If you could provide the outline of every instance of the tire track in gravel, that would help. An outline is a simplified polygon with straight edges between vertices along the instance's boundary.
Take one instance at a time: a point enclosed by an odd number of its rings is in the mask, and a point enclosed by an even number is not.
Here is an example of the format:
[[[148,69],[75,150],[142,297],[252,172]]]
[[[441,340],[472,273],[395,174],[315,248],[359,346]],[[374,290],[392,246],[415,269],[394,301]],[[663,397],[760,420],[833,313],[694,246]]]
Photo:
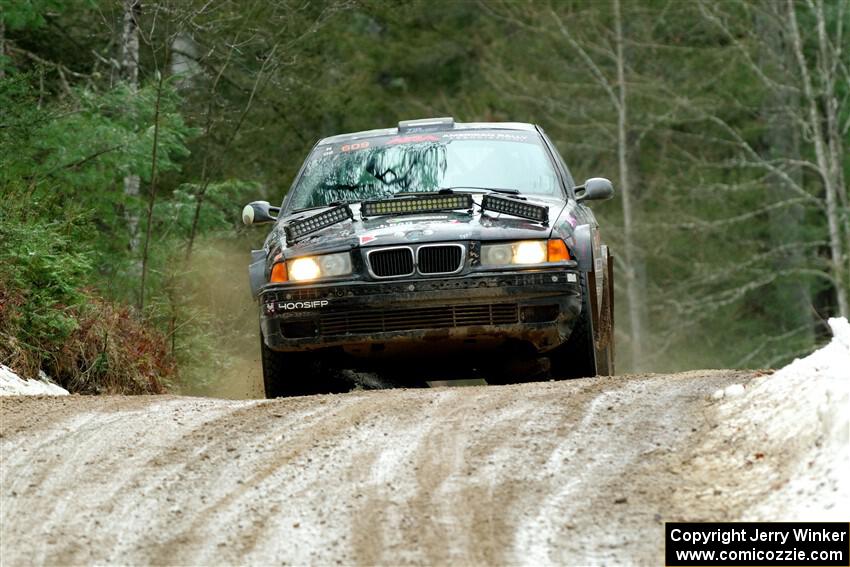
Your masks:
[[[408,477],[407,473],[421,448],[422,443],[441,423],[436,419],[431,419],[433,412],[453,398],[456,392],[445,390],[401,415],[381,415],[384,448],[369,448],[352,463],[351,473],[357,487],[356,522],[352,524],[352,543],[355,555],[365,564],[381,563],[385,554],[394,554],[400,563],[423,559],[407,553],[403,532],[413,523],[411,515],[405,510],[405,504],[415,494],[416,486],[404,481]]]
[[[178,399],[165,399],[161,402],[149,398],[152,402],[128,411],[85,413],[65,418],[55,429],[48,430],[43,442],[28,448],[28,438],[16,437],[17,443],[4,441],[1,446],[3,461],[0,484],[3,488],[3,523],[7,526],[22,526],[13,519],[18,516],[15,504],[34,496],[47,505],[26,508],[21,511],[29,520],[22,537],[32,533],[29,526],[39,526],[39,536],[56,539],[58,545],[38,547],[32,563],[88,562],[85,543],[104,526],[125,521],[138,512],[147,500],[145,480],[152,461],[148,454],[151,448],[134,446],[134,441],[149,440],[150,416],[172,421],[179,415],[184,418],[185,401]],[[157,455],[160,449],[186,435],[179,427],[157,429],[153,448]],[[201,402],[192,413],[195,421],[202,422],[218,418],[229,407]],[[111,532],[104,549],[122,549],[123,532]],[[80,511],[78,498],[84,498],[85,506]],[[31,461],[26,454],[40,456]],[[71,537],[57,538],[66,534]]]
[[[467,522],[454,520],[457,512],[445,487],[456,477],[468,478],[463,474],[466,458],[466,429],[474,430],[483,424],[466,422],[463,418],[483,414],[497,406],[499,401],[487,399],[478,392],[454,389],[441,392],[439,397],[420,407],[418,413],[408,412],[401,418],[394,417],[387,439],[388,446],[397,448],[389,451],[391,458],[387,458],[385,450],[373,464],[369,487],[358,512],[369,518],[354,527],[358,554],[367,563],[395,562],[402,563],[441,563],[446,557],[456,555],[451,548],[465,546],[450,543],[464,537]],[[431,549],[432,553],[426,556],[422,551]],[[412,540],[417,546],[408,545]]]
[[[352,450],[362,445],[366,446],[371,433],[361,425],[370,418],[373,410],[368,394],[348,397],[336,397],[327,410],[308,419],[287,420],[250,443],[273,448],[255,453],[257,459],[241,462],[239,466],[256,472],[199,516],[194,527],[202,538],[205,530],[230,532],[217,556],[222,552],[235,561],[262,563],[294,561],[286,553],[311,553],[301,541],[316,549],[348,538],[347,527],[350,515],[346,506],[331,512],[333,505],[344,505],[344,499],[328,502],[328,496],[334,493],[333,485],[320,488],[325,479],[344,478],[340,468],[351,459]],[[253,526],[234,525],[234,520],[247,512],[254,516]],[[280,411],[285,411],[288,401],[278,400],[273,405]],[[216,557],[201,553],[201,563],[212,561]],[[311,558],[310,562],[326,560],[320,555]],[[316,489],[320,492],[310,499],[310,492]],[[297,503],[308,503],[306,507]]]
[[[425,441],[417,460],[417,470],[413,471],[418,485],[417,493],[410,503],[420,517],[427,519],[425,525],[420,524],[409,527],[405,535],[408,539],[420,535],[424,548],[434,550],[430,559],[439,563],[459,562],[464,563],[499,562],[500,558],[492,556],[481,547],[480,542],[493,541],[488,537],[480,537],[479,527],[489,526],[493,537],[506,530],[504,525],[494,526],[492,512],[503,506],[511,506],[508,501],[496,502],[491,495],[499,484],[497,476],[487,463],[494,448],[513,439],[517,426],[536,404],[523,399],[506,405],[503,399],[486,396],[486,392],[478,392],[439,412],[438,419],[446,425]]]
[[[654,468],[645,475],[641,474],[642,460],[657,451],[663,454],[679,444],[687,447],[690,430],[700,423],[699,416],[685,415],[694,403],[704,399],[716,388],[710,381],[683,380],[680,387],[671,387],[670,378],[658,377],[645,380],[612,383],[610,388],[597,394],[584,404],[584,413],[573,429],[559,436],[563,441],[554,448],[540,473],[541,477],[560,475],[569,478],[564,484],[544,493],[536,506],[537,513],[522,520],[516,532],[514,562],[529,565],[562,564],[566,561],[591,564],[617,563],[621,547],[628,546],[633,560],[651,562],[660,555],[659,538],[630,538],[630,534],[640,533],[657,524],[656,511],[665,509],[666,494],[663,486],[645,487],[657,473]],[[626,529],[608,530],[612,508],[618,511],[619,522],[632,524]],[[653,504],[635,505],[639,492],[651,487]],[[551,542],[575,540],[566,557],[564,547],[553,546]],[[640,398],[645,402],[635,406],[625,402]],[[588,490],[588,479],[593,479],[592,490]],[[589,454],[581,455],[589,447]]]
[[[0,500],[0,562],[4,565],[108,563],[137,564],[533,564],[655,562],[661,518],[687,515],[687,481],[675,473],[693,449],[695,431],[708,427],[712,410],[707,399],[712,390],[749,378],[746,372],[714,371],[666,376],[649,375],[492,387],[384,391],[249,402],[167,397],[0,400]]]
[[[209,461],[207,465],[218,472],[212,479],[202,471],[181,483],[174,492],[183,494],[188,485],[197,484],[207,493],[202,503],[185,502],[193,511],[192,516],[175,523],[169,522],[161,527],[163,531],[174,535],[157,544],[159,563],[174,561],[182,563],[215,561],[216,557],[235,555],[243,556],[252,550],[264,521],[277,511],[267,497],[275,488],[271,479],[278,470],[315,446],[314,440],[348,420],[351,414],[349,408],[357,399],[351,398],[306,408],[286,402],[267,402],[255,411],[244,411],[214,425],[209,434],[214,439],[228,439],[224,451],[202,453]],[[177,454],[193,451],[191,444],[174,447],[173,451]],[[210,534],[217,544],[210,549]],[[251,514],[251,522],[244,520],[247,511]],[[180,554],[174,556],[174,549],[180,550]]]

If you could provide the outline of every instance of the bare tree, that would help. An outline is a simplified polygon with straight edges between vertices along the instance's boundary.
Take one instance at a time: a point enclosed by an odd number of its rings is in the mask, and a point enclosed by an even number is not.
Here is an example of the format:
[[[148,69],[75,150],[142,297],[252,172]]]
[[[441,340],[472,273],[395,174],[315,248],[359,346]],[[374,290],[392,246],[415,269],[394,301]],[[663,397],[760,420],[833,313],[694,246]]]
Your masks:
[[[781,177],[769,172],[765,180],[770,203],[793,203],[771,209],[768,214],[769,232],[772,242],[786,252],[774,256],[772,264],[778,272],[791,272],[805,268],[807,262],[804,256],[805,250],[800,244],[804,239],[805,205],[795,198],[794,192]],[[800,160],[800,133],[787,113],[787,108],[799,108],[799,93],[792,89],[772,88],[767,91],[768,96],[764,97],[762,114],[766,127],[764,138],[766,147],[765,158],[771,160],[787,157]],[[771,70],[787,84],[793,55],[789,43],[782,33],[775,19],[760,12],[755,15],[756,33],[763,40],[758,46],[759,68]],[[786,306],[784,317],[790,327],[798,330],[804,344],[814,344],[815,322],[807,282],[800,278],[794,278],[789,282],[787,291],[782,299]],[[798,184],[802,184],[802,172],[800,167],[789,166],[788,175]]]
[[[560,14],[561,6],[556,4],[543,9],[537,5],[526,5],[526,10],[518,9],[513,3],[505,3],[492,11],[496,16],[535,33],[551,35],[557,44],[565,45],[567,49],[559,55],[563,68],[578,63],[600,90],[608,104],[606,112],[614,111],[615,122],[613,126],[605,120],[588,119],[592,128],[602,131],[604,137],[610,138],[616,147],[618,177],[617,182],[618,196],[622,205],[622,255],[617,254],[617,264],[624,276],[629,329],[630,369],[641,370],[646,366],[648,329],[646,280],[639,240],[638,220],[639,214],[636,205],[632,153],[638,150],[632,142],[636,129],[632,123],[629,111],[630,98],[626,42],[620,0],[613,0],[610,5],[613,22],[613,47],[602,32],[595,40],[580,39],[576,36],[573,19]],[[514,81],[506,72],[497,79],[507,83],[505,87],[521,93],[532,90],[528,85]],[[560,108],[571,108],[575,102],[567,97],[551,101],[551,105]],[[607,24],[600,24],[602,31],[608,32]],[[605,148],[593,148],[597,152],[605,152]]]
[[[186,249],[186,260],[191,259],[192,250],[198,231],[200,217],[206,194],[212,180],[209,171],[210,167],[208,156],[205,155],[202,164],[200,187],[197,192],[194,212]],[[230,147],[242,126],[254,100],[258,88],[264,78],[264,73],[269,62],[274,60],[274,54],[278,47],[276,43],[270,51],[269,56],[265,58],[257,74],[250,94],[243,110],[240,114],[236,124],[232,129],[223,146],[225,151]],[[213,114],[212,104],[219,82],[229,63],[233,51],[232,49],[225,63],[221,68],[213,83],[210,94],[210,100],[207,106],[203,136],[209,136],[213,125]]]
[[[263,97],[262,104],[273,110],[278,117],[288,122],[281,104],[269,96],[267,85],[282,82],[288,69],[297,61],[308,37],[317,33],[339,13],[351,8],[350,0],[334,0],[324,3],[314,17],[303,22],[303,27],[295,26],[285,20],[290,9],[286,2],[280,2],[272,8],[273,22],[268,29],[257,28],[249,29],[245,23],[248,18],[238,18],[241,23],[232,32],[232,36],[224,38],[219,34],[208,39],[203,33],[198,36],[198,51],[204,54],[192,53],[178,45],[173,53],[180,56],[182,64],[205,70],[213,79],[207,94],[208,99],[203,116],[202,140],[208,140],[214,131],[227,128],[218,151],[225,156],[237,141],[240,132],[247,123],[254,106]],[[200,226],[201,214],[207,198],[207,192],[225,167],[224,160],[214,160],[206,151],[202,158],[201,173],[195,194],[195,205],[186,248],[186,260],[190,260]],[[232,108],[229,116],[215,106],[222,84],[241,93],[245,100],[238,109]],[[260,68],[246,74],[244,69],[252,69],[252,63],[246,63],[237,46],[248,47],[262,51]],[[270,8],[263,0],[252,3],[237,2],[228,7],[240,14]],[[182,18],[187,21],[197,22],[209,6],[205,2],[200,10],[189,9],[190,14]],[[213,115],[217,110],[223,114],[219,117]],[[230,46],[227,50],[221,49],[221,45]],[[226,5],[222,4],[218,8],[223,11]],[[212,46],[204,41],[214,40]],[[223,60],[215,60],[223,54]]]
[[[577,156],[597,156],[587,161],[616,164],[623,225],[613,239],[618,246],[619,289],[624,292],[627,325],[623,325],[635,368],[674,359],[690,364],[686,337],[714,338],[730,314],[747,312],[774,326],[761,351],[755,353],[746,345],[724,348],[728,360],[766,361],[813,344],[818,312],[832,304],[812,294],[826,286],[835,291],[839,313],[845,312],[848,266],[848,226],[844,147],[849,130],[847,89],[846,39],[842,36],[849,0],[785,2],[670,3],[654,7],[612,0],[594,5],[509,1],[481,6],[506,24],[501,30],[509,36],[499,54],[487,60],[488,75],[502,93],[508,93],[520,108],[533,108],[535,117],[553,123]],[[549,57],[545,62],[525,60],[512,67],[510,43],[523,33]],[[792,8],[813,24],[795,30]],[[762,310],[775,300],[795,315]],[[638,163],[650,156],[656,165],[641,170]],[[655,270],[651,282],[646,275],[647,260]],[[647,304],[652,307],[652,333],[648,327]],[[722,86],[724,80],[738,81],[733,89]],[[699,28],[691,42],[688,25]],[[755,325],[743,317],[740,324]]]
[[[839,216],[839,194],[847,195],[843,177],[843,164],[844,156],[838,127],[839,105],[836,89],[836,79],[840,72],[842,43],[843,17],[838,17],[835,41],[827,35],[824,8],[822,0],[806,2],[816,21],[818,48],[815,64],[811,64],[806,58],[803,47],[803,38],[797,20],[795,3],[791,0],[787,0],[788,28],[799,68],[803,99],[807,109],[806,119],[803,123],[805,131],[813,143],[818,171],[824,188],[833,276],[840,316],[850,317],[845,269],[845,248],[850,234],[842,238]],[[840,5],[843,14],[848,2],[844,0]],[[845,68],[843,74],[845,81],[849,79]]]
[[[843,25],[850,1],[841,0],[833,5],[837,12],[834,26],[828,26],[823,1],[807,0],[804,5],[788,0],[784,5],[771,2],[756,4],[742,2],[735,5],[745,13],[755,11],[754,17],[770,21],[774,31],[789,39],[792,65],[778,73],[752,56],[752,45],[758,45],[764,39],[758,36],[758,26],[745,30],[733,30],[724,8],[729,6],[702,1],[699,6],[703,15],[723,33],[767,92],[784,100],[777,113],[797,129],[797,135],[814,160],[805,157],[804,151],[774,146],[768,156],[758,151],[740,130],[714,113],[705,118],[718,126],[739,150],[739,164],[750,168],[763,170],[776,180],[781,180],[787,189],[823,214],[828,235],[829,265],[822,275],[829,281],[834,291],[839,315],[850,316],[848,301],[848,250],[850,246],[850,225],[846,214],[847,190],[843,173],[846,157],[842,142],[848,128],[839,123],[848,101],[839,98],[838,81],[850,83],[850,73],[843,59]],[[793,173],[801,168],[816,174],[821,191],[814,191]],[[798,22],[797,13],[802,7],[806,8],[815,24],[813,30],[802,29]],[[807,55],[806,42],[815,45],[814,56]]]
[[[128,85],[132,92],[136,92],[139,87],[139,25],[142,9],[141,0],[123,0],[123,30],[121,44],[121,59],[120,64],[122,80]],[[135,251],[139,245],[139,238],[138,231],[139,219],[130,202],[126,215],[129,235],[129,244],[131,251]],[[135,173],[129,173],[123,178],[124,194],[129,202],[138,197],[140,190],[140,176]]]
[[[163,74],[157,70],[157,82],[154,113],[154,128],[152,146],[150,183],[145,234],[142,259],[139,301],[139,308],[143,310],[144,306],[146,287],[146,278],[148,270],[149,251],[153,228],[153,213],[156,200],[158,166],[158,160],[160,125],[160,114],[163,85]]]
[[[626,288],[630,324],[632,368],[638,371],[644,369],[646,336],[646,317],[644,307],[647,301],[645,278],[638,276],[644,274],[637,266],[643,262],[638,256],[637,237],[628,154],[629,150],[628,125],[629,124],[627,86],[625,75],[625,64],[623,23],[620,0],[613,0],[616,54],[615,62],[617,71],[616,94],[614,105],[617,112],[617,139],[620,193],[622,203]]]

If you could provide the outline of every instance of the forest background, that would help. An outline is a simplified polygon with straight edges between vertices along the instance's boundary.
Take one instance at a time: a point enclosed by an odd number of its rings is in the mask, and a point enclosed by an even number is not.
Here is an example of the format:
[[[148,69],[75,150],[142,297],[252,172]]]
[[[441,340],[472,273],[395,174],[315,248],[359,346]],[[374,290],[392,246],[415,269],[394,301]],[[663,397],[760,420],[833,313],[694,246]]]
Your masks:
[[[850,172],[850,0],[647,0],[427,1],[349,0],[0,0],[0,362],[30,377],[42,369],[72,390],[87,393],[177,391],[228,395],[226,381],[256,365],[257,323],[247,284],[248,251],[262,242],[263,232],[239,226],[240,207],[251,200],[281,201],[306,154],[319,138],[336,133],[393,126],[400,120],[445,115],[461,121],[520,121],[540,124],[558,146],[577,179],[603,175],[615,182],[616,199],[593,207],[616,256],[618,371],[667,371],[703,367],[776,367],[812,349],[826,338],[825,318],[848,314],[850,279],[850,215],[846,181]]]

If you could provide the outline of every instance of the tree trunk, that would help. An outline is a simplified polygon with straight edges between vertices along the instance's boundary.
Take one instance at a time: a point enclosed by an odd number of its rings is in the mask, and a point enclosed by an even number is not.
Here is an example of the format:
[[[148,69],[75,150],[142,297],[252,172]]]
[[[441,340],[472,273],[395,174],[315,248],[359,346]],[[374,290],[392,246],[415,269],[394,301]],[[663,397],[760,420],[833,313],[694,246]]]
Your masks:
[[[143,309],[144,305],[146,288],[146,276],[148,271],[149,249],[152,234],[153,220],[153,214],[156,196],[158,143],[160,124],[160,107],[163,82],[163,78],[162,74],[158,73],[158,77],[156,97],[155,102],[154,125],[150,187],[147,211],[147,218],[142,258],[139,300],[139,309]]]
[[[799,132],[794,123],[789,117],[797,113],[800,103],[799,94],[792,89],[768,89],[762,105],[762,114],[766,127],[764,142],[766,147],[765,158],[769,160],[793,159],[801,161]],[[805,209],[800,203],[783,207],[771,209],[768,216],[771,245],[783,251],[772,261],[772,268],[781,273],[794,274],[805,267],[806,262],[799,244],[804,241]],[[787,307],[776,314],[782,325],[782,333],[801,328],[801,343],[812,345],[815,340],[815,328],[810,291],[800,278],[793,276],[786,282],[776,287],[776,302]],[[766,70],[774,70],[781,78],[781,83],[791,83],[787,70],[794,67],[794,55],[777,23],[776,14],[767,14],[757,10],[755,23],[758,42],[760,66]],[[766,179],[769,201],[776,203],[792,201],[797,194],[783,177],[770,172]],[[800,166],[788,168],[788,176],[801,187],[803,182]]]
[[[138,77],[139,73],[139,21],[141,14],[141,0],[123,0],[123,24],[121,63],[121,77],[133,93],[140,87]],[[124,177],[124,194],[127,198],[128,206],[126,215],[129,237],[129,246],[131,251],[137,250],[139,243],[138,227],[139,221],[138,215],[133,209],[134,203],[140,192],[140,177],[136,174],[130,174]]]
[[[803,42],[796,16],[794,0],[787,0],[788,19],[790,26],[790,33],[800,73],[804,98],[808,108],[808,127],[814,146],[817,166],[823,182],[825,197],[832,271],[839,314],[844,317],[850,317],[844,271],[844,243],[841,233],[839,214],[839,202],[838,191],[846,189],[838,187],[837,164],[831,164],[828,142],[822,124],[822,117],[818,107],[818,103],[808,65],[803,49]],[[834,83],[826,77],[821,77],[825,89],[833,88],[832,92],[825,92],[821,95],[828,101],[835,96]]]
[[[847,192],[843,163],[845,157],[839,123],[841,114],[838,94],[836,90],[836,83],[843,45],[841,35],[842,27],[837,28],[836,38],[828,38],[823,2],[819,0],[816,5],[815,14],[817,23],[819,54],[818,74],[823,84],[823,106],[826,122],[826,135],[829,154],[830,176],[836,189],[838,200],[837,205],[841,216],[839,230],[843,229],[844,233],[843,247],[844,259],[841,265],[844,278],[841,282],[845,298],[850,292],[847,288],[850,283],[847,278],[850,271],[850,211],[848,211]],[[843,17],[843,10],[838,17]]]
[[[617,82],[617,126],[617,135],[620,193],[623,215],[625,277],[631,340],[631,364],[633,372],[643,370],[646,358],[645,344],[646,328],[646,300],[644,270],[638,268],[641,261],[634,222],[633,195],[630,179],[628,152],[628,119],[627,90],[625,78],[624,41],[620,0],[613,0],[615,27]]]

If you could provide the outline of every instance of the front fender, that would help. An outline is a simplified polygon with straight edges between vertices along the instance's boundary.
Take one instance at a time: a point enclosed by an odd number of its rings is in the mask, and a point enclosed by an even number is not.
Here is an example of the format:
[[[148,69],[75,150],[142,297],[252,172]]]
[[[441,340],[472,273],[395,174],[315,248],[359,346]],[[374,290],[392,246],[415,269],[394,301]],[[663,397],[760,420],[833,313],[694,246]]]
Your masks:
[[[583,272],[589,272],[594,270],[593,261],[592,230],[589,224],[576,226],[573,233],[574,245],[574,251],[578,265],[579,270]]]
[[[266,282],[265,274],[266,254],[266,250],[251,250],[251,263],[249,266],[249,280],[253,299],[259,295],[260,289]]]

